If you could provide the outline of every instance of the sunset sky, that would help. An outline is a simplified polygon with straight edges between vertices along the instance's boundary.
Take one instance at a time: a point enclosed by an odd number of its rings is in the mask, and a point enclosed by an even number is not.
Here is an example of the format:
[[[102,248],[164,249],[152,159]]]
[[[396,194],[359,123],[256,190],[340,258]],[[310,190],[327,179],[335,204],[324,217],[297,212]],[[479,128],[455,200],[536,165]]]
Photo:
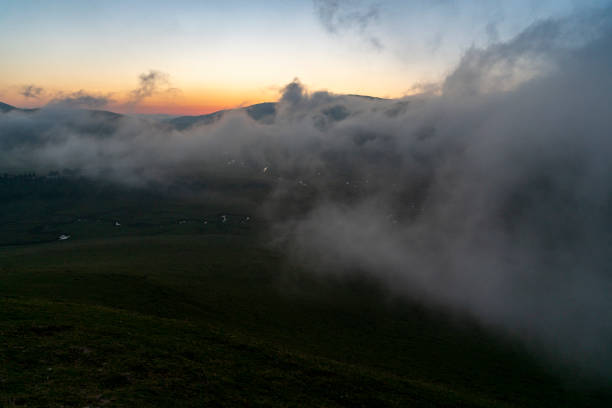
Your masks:
[[[385,97],[398,97],[413,92],[415,85],[440,81],[456,64],[470,46],[482,46],[511,37],[538,19],[563,16],[580,7],[596,7],[609,2],[594,0],[517,0],[512,2],[483,0],[343,1],[270,0],[264,1],[174,1],[0,0],[0,101],[22,107],[40,106],[71,95],[91,95],[104,101],[104,109],[121,112],[195,114],[277,99],[280,87],[297,77],[311,89]],[[142,84],[140,76],[155,73],[155,79],[145,93],[137,94]]]

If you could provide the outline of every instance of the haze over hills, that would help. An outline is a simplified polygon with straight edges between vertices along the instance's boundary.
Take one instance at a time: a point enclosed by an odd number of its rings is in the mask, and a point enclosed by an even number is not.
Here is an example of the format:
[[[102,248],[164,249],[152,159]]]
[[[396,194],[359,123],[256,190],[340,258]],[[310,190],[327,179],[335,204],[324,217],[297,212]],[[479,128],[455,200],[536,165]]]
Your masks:
[[[224,110],[213,112],[213,113],[195,116],[182,116],[171,119],[168,122],[178,129],[181,130],[187,129],[194,126],[211,124],[219,120],[227,113],[232,111]],[[239,109],[239,110],[243,110],[253,119],[257,121],[268,121],[272,120],[276,112],[275,103],[262,103]]]
[[[229,110],[222,110],[207,114],[199,115],[191,115],[181,116],[161,114],[151,115],[135,115],[140,117],[151,118],[167,122],[179,130],[184,130],[195,126],[211,124],[219,120],[226,114],[232,112],[239,112],[243,111],[254,120],[265,123],[269,123],[273,121],[276,114],[276,102],[264,102],[245,107]],[[335,120],[342,120],[348,115],[344,106],[340,105],[327,111],[325,114]],[[90,112],[94,112],[98,115],[107,115],[109,119],[118,118],[124,115],[118,113],[96,109],[85,109]],[[41,108],[33,109],[22,109],[6,104],[0,102],[0,109],[4,112],[8,112],[14,110],[29,112],[35,111]],[[367,100],[378,101],[382,101],[386,99],[359,95],[346,95],[345,97],[350,99],[355,98],[363,98]]]
[[[29,405],[27,376],[37,377],[46,393],[35,405],[57,400],[49,371],[59,371],[63,384],[85,375],[88,394],[131,397],[132,405],[155,400],[146,390],[188,396],[193,406],[227,400],[247,406],[255,398],[264,405],[299,405],[313,386],[322,398],[312,405],[347,406],[458,405],[609,406],[612,381],[612,120],[609,109],[612,92],[612,8],[538,21],[507,41],[495,40],[495,26],[486,46],[470,48],[442,81],[413,88],[421,91],[393,99],[311,90],[297,78],[280,88],[277,100],[200,115],[171,117],[111,112],[113,95],[83,91],[53,94],[50,102],[34,110],[0,103],[0,268],[6,332],[12,333],[0,357],[18,356],[10,374],[0,369],[0,387],[10,384]],[[334,36],[348,29],[380,51],[384,46],[368,28],[378,11],[343,13],[342,2],[319,2],[318,15]],[[175,95],[166,75],[152,69],[140,76],[140,86],[129,92],[122,112],[138,112],[139,103],[157,93]],[[44,336],[52,337],[47,354],[35,350]],[[21,90],[35,100],[44,90],[31,86]],[[102,384],[90,368],[105,371]],[[129,338],[136,330],[142,350]],[[79,396],[73,404],[89,401],[90,396]],[[120,346],[108,341],[116,334]]]
[[[153,121],[103,111],[72,109],[74,100],[99,101],[83,92],[36,111],[7,111],[0,118],[0,171],[45,173],[67,169],[85,178],[134,187],[170,189],[177,185],[205,186],[201,194],[221,194],[224,183],[258,186],[264,197],[235,194],[230,199],[249,201],[280,230],[278,234],[296,247],[296,255],[321,261],[320,269],[365,269],[408,297],[423,297],[435,303],[466,310],[487,324],[541,341],[583,363],[588,361],[606,371],[611,357],[606,340],[612,333],[607,324],[587,317],[612,309],[611,300],[603,289],[611,282],[606,267],[610,262],[609,154],[612,147],[606,136],[611,126],[607,106],[611,87],[609,46],[612,31],[605,13],[584,18],[541,22],[508,42],[470,51],[443,83],[428,92],[397,99],[381,99],[310,91],[296,79],[283,87],[278,101],[204,115]],[[542,298],[540,290],[551,285],[555,290]],[[532,316],[543,314],[550,319],[546,325]],[[570,322],[586,324],[578,334]],[[449,255],[444,260],[432,256],[441,250]],[[538,60],[539,71],[523,60]],[[584,26],[588,36],[572,27]],[[555,273],[567,277],[563,280],[554,280]]]

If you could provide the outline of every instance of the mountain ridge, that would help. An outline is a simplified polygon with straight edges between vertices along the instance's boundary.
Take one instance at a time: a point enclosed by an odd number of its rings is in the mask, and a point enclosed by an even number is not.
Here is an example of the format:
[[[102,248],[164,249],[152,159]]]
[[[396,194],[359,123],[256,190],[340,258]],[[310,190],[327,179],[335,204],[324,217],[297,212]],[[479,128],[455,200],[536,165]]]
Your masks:
[[[1,102],[0,103],[0,112],[8,112],[17,109],[17,108],[11,105]]]
[[[226,113],[233,112],[244,111],[253,120],[264,123],[270,123],[274,118],[277,112],[277,102],[262,102],[243,107],[224,109],[209,113],[198,115],[189,115],[173,116],[167,119],[160,119],[159,121],[170,125],[178,130],[185,130],[197,125],[206,125],[215,123],[223,117]],[[88,109],[78,109],[89,112],[97,116],[105,116],[109,119],[116,119],[126,116],[133,116],[106,110]],[[4,113],[12,111],[31,112],[37,111],[42,108],[34,108],[28,109],[15,107],[15,106],[0,102],[0,112]],[[373,101],[384,101],[389,99],[353,94],[341,95],[352,98],[361,98]]]

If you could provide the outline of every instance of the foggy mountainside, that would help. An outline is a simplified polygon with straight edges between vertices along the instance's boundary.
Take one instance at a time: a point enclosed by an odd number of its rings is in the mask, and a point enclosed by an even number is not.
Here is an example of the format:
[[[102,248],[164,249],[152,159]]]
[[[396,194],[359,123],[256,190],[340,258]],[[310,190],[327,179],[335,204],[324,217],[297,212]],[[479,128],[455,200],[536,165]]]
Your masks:
[[[53,245],[61,233],[97,260],[97,249],[87,249],[79,234],[93,240],[112,236],[127,242],[140,234],[155,237],[182,232],[245,235],[263,251],[270,251],[275,267],[298,268],[308,282],[370,282],[372,289],[363,289],[364,295],[418,306],[476,326],[542,360],[545,367],[571,374],[558,374],[563,382],[581,377],[595,388],[612,385],[612,9],[537,22],[509,41],[469,49],[442,82],[423,86],[423,92],[401,98],[389,99],[313,90],[296,78],[282,89],[278,100],[199,116],[148,117],[104,111],[104,104],[86,93],[55,101],[34,110],[0,104],[0,193],[2,200],[2,248],[17,248],[25,261],[28,244]],[[109,226],[80,226],[81,219],[100,220]],[[153,288],[150,297],[175,296]],[[27,229],[14,219],[31,217]],[[376,48],[383,47],[374,36],[366,38]],[[182,237],[169,246],[181,252]],[[507,404],[521,406],[527,402],[509,398]],[[224,309],[211,300],[208,312]],[[90,311],[106,316],[110,308]],[[49,260],[59,254],[47,248]],[[43,267],[31,264],[33,275]],[[176,318],[172,310],[161,317]],[[8,262],[1,271],[14,270]],[[292,292],[279,284],[279,292]],[[113,307],[104,299],[99,305]],[[186,303],[181,308],[197,307]]]

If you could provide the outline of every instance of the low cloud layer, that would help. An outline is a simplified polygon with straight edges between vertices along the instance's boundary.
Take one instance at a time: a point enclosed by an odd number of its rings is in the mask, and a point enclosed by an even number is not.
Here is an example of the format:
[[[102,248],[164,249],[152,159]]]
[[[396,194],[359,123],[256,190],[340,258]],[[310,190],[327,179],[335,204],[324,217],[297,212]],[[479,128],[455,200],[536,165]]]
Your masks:
[[[92,109],[101,109],[113,101],[108,95],[98,95],[89,93],[83,90],[82,90],[68,94],[60,93],[48,103],[48,107],[59,108],[79,108],[83,109],[87,108]]]
[[[192,180],[216,180],[229,177],[267,186],[267,197],[258,209],[274,224],[275,236],[295,258],[322,273],[342,274],[361,273],[377,276],[394,294],[471,315],[485,325],[512,334],[535,348],[592,373],[612,377],[612,144],[612,116],[610,110],[612,90],[612,14],[610,9],[591,14],[538,23],[509,42],[467,52],[455,70],[432,92],[394,100],[309,92],[297,79],[286,86],[271,119],[261,120],[250,111],[237,110],[180,131],[167,122],[156,122],[98,112],[51,109],[0,114],[0,166],[2,171],[45,171],[70,168],[87,177],[143,186],[157,186]],[[134,97],[145,97],[156,88],[156,74],[150,79],[145,75]]]

